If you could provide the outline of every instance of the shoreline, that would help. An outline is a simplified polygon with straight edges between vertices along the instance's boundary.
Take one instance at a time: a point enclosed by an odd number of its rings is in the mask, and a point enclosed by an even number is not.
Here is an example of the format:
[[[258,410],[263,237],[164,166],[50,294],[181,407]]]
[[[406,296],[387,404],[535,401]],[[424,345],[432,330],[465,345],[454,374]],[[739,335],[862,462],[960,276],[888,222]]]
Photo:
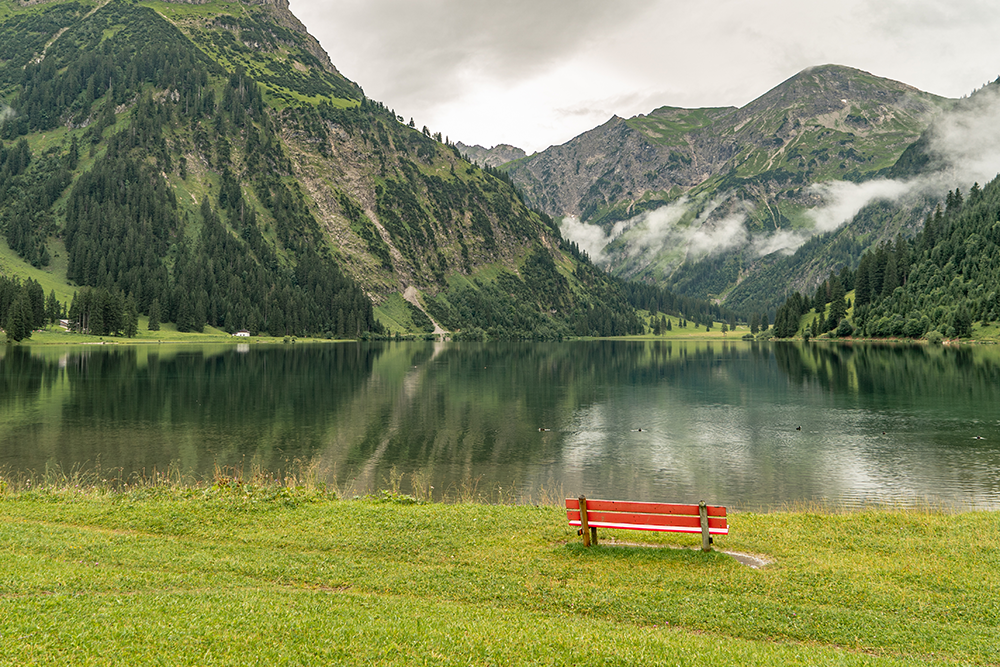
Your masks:
[[[289,344],[387,342],[462,342],[435,334],[434,340],[427,338],[428,334],[410,334],[399,338],[391,337],[366,339],[354,338],[328,338],[284,336],[263,336],[239,337],[223,333],[188,333],[176,332],[180,336],[146,338],[139,336],[132,338],[109,336],[100,337],[67,332],[35,331],[33,337],[17,342],[4,338],[6,346],[105,345],[207,344]],[[484,341],[489,342],[548,342],[611,341],[631,341],[642,342],[651,341],[674,342],[698,341],[721,342],[766,343],[794,342],[799,343],[850,344],[858,343],[871,344],[895,344],[957,347],[967,345],[998,345],[1000,340],[992,338],[946,339],[936,342],[925,339],[893,338],[857,338],[853,337],[833,338],[820,337],[805,339],[801,337],[783,338],[746,338],[742,335],[728,335],[713,332],[701,335],[684,333],[658,336],[647,334],[631,336],[615,336],[594,338],[589,336],[565,338],[559,341]]]

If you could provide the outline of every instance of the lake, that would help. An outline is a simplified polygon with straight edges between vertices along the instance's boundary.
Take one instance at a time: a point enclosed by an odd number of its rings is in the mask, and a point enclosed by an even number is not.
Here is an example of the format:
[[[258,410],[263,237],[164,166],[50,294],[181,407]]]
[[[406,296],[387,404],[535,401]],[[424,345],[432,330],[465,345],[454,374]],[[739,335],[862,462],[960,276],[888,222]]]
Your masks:
[[[151,475],[170,467],[192,478],[210,478],[217,466],[258,466],[274,472],[309,467],[348,496],[386,488],[450,498],[480,494],[490,498],[536,502],[571,495],[646,500],[705,501],[747,509],[769,509],[815,501],[847,506],[932,503],[963,508],[1000,509],[1000,347],[953,347],[692,341],[582,341],[558,343],[392,343],[189,345],[7,346],[0,351],[0,468],[6,476],[40,474],[49,469],[96,471],[101,476]]]

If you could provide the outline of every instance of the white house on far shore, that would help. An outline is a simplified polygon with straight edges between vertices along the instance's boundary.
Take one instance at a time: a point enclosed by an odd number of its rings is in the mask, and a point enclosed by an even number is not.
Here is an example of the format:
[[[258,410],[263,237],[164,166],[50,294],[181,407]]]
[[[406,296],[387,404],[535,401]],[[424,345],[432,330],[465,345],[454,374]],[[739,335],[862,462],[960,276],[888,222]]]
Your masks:
[[[236,332],[232,335],[235,337],[250,337],[250,332],[246,330],[241,330]]]

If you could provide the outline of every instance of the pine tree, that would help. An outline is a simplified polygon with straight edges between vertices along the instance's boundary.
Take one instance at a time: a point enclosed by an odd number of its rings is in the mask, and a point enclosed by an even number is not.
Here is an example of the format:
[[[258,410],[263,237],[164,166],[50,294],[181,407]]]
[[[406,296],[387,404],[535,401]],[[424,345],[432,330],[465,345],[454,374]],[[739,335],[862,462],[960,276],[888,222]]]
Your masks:
[[[154,298],[149,309],[149,314],[148,331],[160,331],[160,321],[161,315],[160,310],[160,303],[158,298]]]
[[[956,312],[953,319],[953,325],[957,336],[964,338],[972,337],[972,318],[967,306],[963,303]]]
[[[56,324],[60,318],[61,308],[58,300],[54,291],[52,290],[47,300],[45,309],[46,313],[46,317],[51,324]]]
[[[122,331],[125,336],[129,338],[133,338],[137,335],[138,327],[138,309],[133,295],[129,293],[124,302],[124,310],[122,318]]]
[[[33,316],[30,300],[26,290],[22,288],[18,292],[9,310],[5,329],[8,340],[20,341],[30,337],[32,333],[31,321]]]
[[[890,296],[895,289],[901,284],[898,279],[897,262],[896,252],[889,252],[887,258],[886,266],[883,276],[883,281],[881,293],[882,298]]]
[[[44,291],[40,284],[33,279],[29,279],[24,284],[23,288],[26,293],[30,306],[30,318],[29,322],[31,329],[38,329],[44,327],[46,322],[46,305]]]

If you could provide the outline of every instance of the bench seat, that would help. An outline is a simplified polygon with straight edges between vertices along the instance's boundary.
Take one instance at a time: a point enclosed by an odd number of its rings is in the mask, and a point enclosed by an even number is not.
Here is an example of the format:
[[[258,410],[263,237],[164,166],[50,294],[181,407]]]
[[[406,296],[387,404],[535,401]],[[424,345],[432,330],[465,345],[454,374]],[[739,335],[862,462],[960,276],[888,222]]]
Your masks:
[[[728,531],[726,507],[708,506],[704,501],[698,504],[681,504],[600,500],[581,498],[566,498],[567,517],[571,526],[577,526],[586,546],[597,543],[597,528],[663,531],[702,534],[704,551],[711,550],[712,535],[727,535]]]

